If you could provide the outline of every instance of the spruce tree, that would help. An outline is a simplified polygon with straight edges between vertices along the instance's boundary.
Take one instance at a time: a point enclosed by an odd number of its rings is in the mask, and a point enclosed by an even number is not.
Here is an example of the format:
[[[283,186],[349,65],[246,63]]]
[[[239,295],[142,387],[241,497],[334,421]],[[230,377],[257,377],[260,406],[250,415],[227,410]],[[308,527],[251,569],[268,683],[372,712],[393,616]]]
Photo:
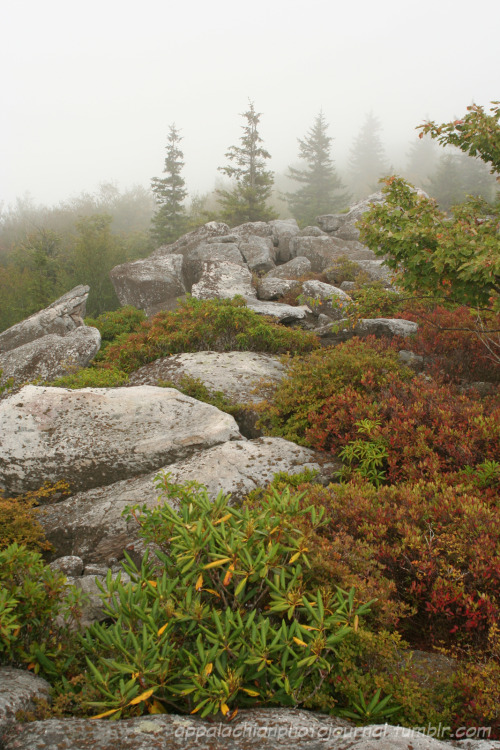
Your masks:
[[[156,200],[158,208],[152,220],[151,236],[159,244],[170,244],[180,237],[186,231],[187,223],[187,217],[183,202],[187,195],[184,180],[181,173],[184,166],[183,154],[179,147],[179,143],[182,139],[179,131],[173,123],[169,129],[166,149],[167,153],[163,172],[166,176],[162,178],[153,178],[151,184]]]
[[[241,114],[247,122],[242,126],[243,134],[240,140],[242,146],[231,146],[225,154],[232,164],[224,167],[219,167],[219,171],[236,181],[233,190],[217,190],[218,199],[221,206],[221,218],[232,226],[247,222],[262,221],[268,221],[277,218],[276,212],[266,204],[272,193],[273,179],[273,173],[265,168],[265,160],[270,158],[270,154],[260,145],[263,141],[258,132],[258,126],[261,114],[255,112],[254,103],[250,101],[248,110]]]
[[[389,173],[390,169],[387,163],[383,145],[379,133],[381,128],[380,121],[373,114],[369,113],[350,151],[349,166],[350,175],[349,184],[357,200],[364,198],[379,189],[378,180]]]
[[[301,226],[314,224],[316,217],[322,214],[337,212],[347,207],[350,196],[346,191],[340,192],[345,188],[335,169],[331,155],[331,146],[332,138],[327,135],[328,125],[321,110],[304,140],[298,138],[299,148],[299,157],[307,163],[307,167],[303,169],[289,167],[288,177],[300,183],[301,187],[295,192],[286,194],[286,198],[293,215]]]

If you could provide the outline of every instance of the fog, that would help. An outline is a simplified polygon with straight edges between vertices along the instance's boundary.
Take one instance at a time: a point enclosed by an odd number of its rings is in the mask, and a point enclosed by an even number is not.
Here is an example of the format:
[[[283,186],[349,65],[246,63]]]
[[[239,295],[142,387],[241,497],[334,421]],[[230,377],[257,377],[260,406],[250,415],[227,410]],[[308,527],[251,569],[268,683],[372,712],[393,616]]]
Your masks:
[[[2,116],[0,124],[0,201],[7,205],[28,191],[38,203],[52,204],[84,190],[93,191],[101,182],[112,181],[121,187],[137,184],[149,186],[151,177],[162,173],[168,124],[175,123],[182,132],[186,183],[190,192],[211,190],[227,149],[239,139],[243,113],[250,97],[262,115],[260,132],[272,157],[271,168],[280,173],[297,158],[297,138],[304,136],[321,107],[329,123],[335,162],[341,170],[367,112],[372,111],[383,123],[382,137],[390,160],[397,169],[420,122],[427,118],[443,121],[462,115],[471,102],[485,105],[499,97],[500,45],[500,3],[496,0],[450,0],[329,2],[284,0],[255,0],[244,3],[226,0],[171,2],[167,0],[85,0],[5,0],[2,12]]]

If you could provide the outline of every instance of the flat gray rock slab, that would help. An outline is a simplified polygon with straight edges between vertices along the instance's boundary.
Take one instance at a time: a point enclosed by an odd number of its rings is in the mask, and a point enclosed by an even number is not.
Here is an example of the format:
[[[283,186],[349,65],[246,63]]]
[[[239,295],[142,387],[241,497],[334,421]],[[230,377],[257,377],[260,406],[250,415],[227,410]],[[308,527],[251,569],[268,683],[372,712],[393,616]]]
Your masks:
[[[173,715],[149,716],[121,721],[90,720],[86,719],[54,720],[14,726],[7,731],[3,739],[5,750],[100,750],[191,750],[291,750],[394,750],[449,750],[450,744],[424,735],[416,731],[383,725],[355,728],[339,718],[297,709],[261,709],[241,710],[231,722],[208,721],[189,716]],[[500,747],[500,742],[487,742],[481,750],[495,750]],[[468,750],[472,746],[454,742],[454,746]]]
[[[14,720],[16,712],[22,710],[28,710],[34,708],[33,698],[49,700],[50,686],[47,681],[27,671],[8,666],[0,667],[0,737],[3,725]]]
[[[156,385],[162,381],[171,381],[177,385],[184,376],[200,379],[211,392],[221,392],[233,403],[259,402],[263,397],[253,392],[261,380],[271,381],[276,384],[284,377],[285,367],[277,356],[252,352],[224,352],[203,351],[194,353],[183,353],[160,359],[145,366],[130,375],[129,385]]]
[[[84,326],[80,326],[63,336],[54,333],[48,334],[0,355],[0,368],[1,372],[0,383],[4,383],[12,377],[15,386],[34,380],[50,381],[85,367],[94,359],[101,346],[101,335],[97,328]]]
[[[138,529],[135,521],[126,522],[121,513],[127,505],[145,504],[152,508],[157,506],[160,492],[155,485],[157,471],[144,477],[121,481],[107,487],[96,488],[76,495],[57,504],[46,506],[39,515],[48,539],[55,547],[57,556],[77,555],[87,564],[111,565],[122,558],[124,548],[137,547]],[[179,483],[194,480],[206,486],[210,495],[214,497],[221,491],[230,493],[234,502],[241,501],[251,490],[267,485],[277,472],[298,473],[307,468],[317,470],[325,483],[340,467],[340,462],[325,454],[313,451],[280,438],[261,438],[253,440],[232,441],[207,450],[200,451],[188,458],[164,467],[172,482]]]
[[[310,310],[307,306],[294,306],[276,302],[255,300],[247,300],[247,307],[262,315],[266,315],[274,318],[281,323],[290,323],[296,321],[305,319]]]
[[[237,425],[233,417],[211,406],[184,395],[175,389],[146,386],[110,389],[89,388],[77,390],[26,386],[20,392],[0,401],[0,487],[13,494],[20,494],[39,487],[46,481],[67,480],[75,491],[111,484],[121,479],[150,472],[214,445],[241,438]]]
[[[256,298],[256,291],[252,284],[252,275],[248,268],[233,262],[213,260],[204,262],[200,280],[192,286],[191,292],[194,297],[200,299],[229,299],[239,294],[246,299]]]
[[[83,325],[83,319],[85,312],[86,304],[90,287],[83,285],[79,285],[67,293],[43,310],[16,324],[0,334],[0,352],[6,352],[28,343],[48,334],[57,334],[62,336],[78,327]]]

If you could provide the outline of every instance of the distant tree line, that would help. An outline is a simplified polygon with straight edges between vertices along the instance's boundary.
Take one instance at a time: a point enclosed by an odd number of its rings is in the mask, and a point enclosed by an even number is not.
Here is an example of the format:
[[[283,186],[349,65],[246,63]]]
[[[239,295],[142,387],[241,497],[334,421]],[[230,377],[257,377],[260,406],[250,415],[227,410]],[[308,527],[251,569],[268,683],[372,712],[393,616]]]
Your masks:
[[[103,184],[95,194],[86,193],[52,208],[35,206],[29,198],[19,199],[13,208],[0,210],[0,331],[49,304],[78,283],[90,284],[91,290],[87,310],[92,316],[119,306],[108,272],[115,265],[147,255],[158,246],[172,243],[183,234],[211,220],[221,220],[233,226],[246,222],[294,217],[301,227],[315,224],[318,215],[340,212],[356,201],[379,189],[379,180],[393,170],[386,156],[381,136],[381,123],[370,112],[353,141],[345,174],[338,173],[333,154],[333,140],[324,114],[321,110],[304,136],[298,139],[297,161],[283,174],[275,176],[268,166],[271,157],[259,132],[261,115],[250,100],[243,117],[241,139],[226,151],[227,164],[218,168],[226,179],[209,194],[189,196],[183,175],[184,163],[181,132],[174,123],[168,130],[163,174],[151,180],[151,190],[138,186],[122,192],[113,184]],[[470,194],[494,201],[496,184],[485,163],[449,143],[443,154],[438,152],[428,137],[413,141],[407,154],[407,165],[398,171],[412,183],[424,189],[446,211]]]

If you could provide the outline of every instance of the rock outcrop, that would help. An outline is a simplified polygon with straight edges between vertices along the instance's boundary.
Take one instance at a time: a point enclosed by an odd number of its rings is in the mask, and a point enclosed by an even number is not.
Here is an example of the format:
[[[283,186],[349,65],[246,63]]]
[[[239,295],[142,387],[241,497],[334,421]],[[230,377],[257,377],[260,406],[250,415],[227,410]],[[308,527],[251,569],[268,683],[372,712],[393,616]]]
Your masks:
[[[126,506],[137,504],[155,508],[160,494],[155,482],[158,470],[143,477],[125,480],[77,494],[56,504],[45,507],[40,515],[40,521],[50,542],[54,545],[57,556],[78,556],[86,564],[110,565],[123,557],[124,548],[130,552],[142,550],[136,521],[126,521],[122,514]],[[297,445],[281,438],[260,438],[253,440],[242,440],[226,442],[213,448],[197,451],[188,458],[165,465],[162,469],[170,474],[170,481],[177,483],[194,480],[206,486],[210,495],[215,497],[219,491],[230,494],[234,502],[240,501],[252,490],[268,484],[277,472],[298,473],[306,468],[318,471],[318,481],[329,482],[341,464],[332,457]]]
[[[34,380],[50,381],[56,378],[73,372],[88,365],[95,357],[101,347],[101,337],[99,332],[95,327],[81,326],[63,336],[54,333],[43,336],[0,355],[0,385],[11,379],[14,385],[18,385]]]
[[[0,333],[0,353],[10,351],[49,334],[56,334],[63,336],[79,327],[84,325],[83,320],[90,287],[81,285],[70,291],[43,310],[34,314],[25,320]]]
[[[0,444],[0,487],[9,493],[18,494],[38,488],[46,481],[67,480],[74,491],[106,485],[125,478],[153,471],[202,449],[242,437],[233,417],[183,394],[174,389],[152,387],[73,390],[28,386],[0,402],[0,434],[10,436]]]

